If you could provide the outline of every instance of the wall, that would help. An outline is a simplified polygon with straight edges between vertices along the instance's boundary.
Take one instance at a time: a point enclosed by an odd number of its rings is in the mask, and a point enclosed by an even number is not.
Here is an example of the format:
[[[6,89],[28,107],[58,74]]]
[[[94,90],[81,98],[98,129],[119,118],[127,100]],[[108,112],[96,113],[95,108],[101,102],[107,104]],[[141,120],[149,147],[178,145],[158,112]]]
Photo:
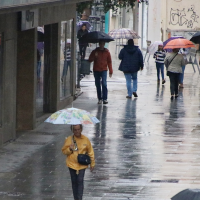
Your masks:
[[[167,0],[167,24],[168,24],[167,28],[172,29],[182,29],[187,30],[200,28],[200,2],[196,0]]]
[[[162,1],[158,0],[152,0],[149,2],[148,15],[148,40],[150,40],[152,42],[156,41],[160,41],[162,36],[161,35],[161,11]]]
[[[1,115],[2,113],[2,125],[0,128],[0,145],[2,144],[10,139],[15,137],[16,111],[16,51],[17,23],[16,18],[17,20],[17,16],[16,12],[11,14],[6,14],[0,15],[0,32],[3,33],[3,72],[2,76],[3,80],[3,85],[2,104],[3,104],[2,108],[2,112],[0,112]]]
[[[197,2],[199,1],[193,0],[189,0],[191,1],[185,0],[151,0],[149,3],[149,9],[148,32],[148,39],[152,41],[153,42],[157,40],[160,40],[165,41],[169,36],[170,38],[170,34],[177,35],[182,35],[187,38],[190,39],[191,34],[195,31],[200,29],[200,3]],[[140,20],[140,27],[142,22]]]

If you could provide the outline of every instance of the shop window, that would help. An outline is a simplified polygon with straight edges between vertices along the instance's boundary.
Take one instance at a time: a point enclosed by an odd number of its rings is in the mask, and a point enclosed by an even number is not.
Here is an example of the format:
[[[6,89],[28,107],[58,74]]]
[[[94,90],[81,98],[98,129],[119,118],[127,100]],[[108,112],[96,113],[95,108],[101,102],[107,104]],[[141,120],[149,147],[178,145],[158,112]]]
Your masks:
[[[72,25],[73,21],[71,20],[67,20],[69,21],[65,21],[61,22],[61,33],[60,52],[60,98],[63,99],[69,96],[71,96],[71,81],[72,63],[71,59],[72,41]]]
[[[36,112],[37,117],[39,117],[43,115],[43,105],[44,99],[43,101],[44,94],[43,90],[44,84],[44,41],[40,38],[42,38],[42,34],[44,34],[44,28],[42,27],[38,27],[37,29],[38,33],[37,44],[37,69],[36,67],[37,75],[37,90],[36,107]]]
[[[2,126],[2,88],[3,90],[2,85],[2,81],[3,75],[2,77],[3,69],[3,42],[2,35],[0,32],[0,126]]]

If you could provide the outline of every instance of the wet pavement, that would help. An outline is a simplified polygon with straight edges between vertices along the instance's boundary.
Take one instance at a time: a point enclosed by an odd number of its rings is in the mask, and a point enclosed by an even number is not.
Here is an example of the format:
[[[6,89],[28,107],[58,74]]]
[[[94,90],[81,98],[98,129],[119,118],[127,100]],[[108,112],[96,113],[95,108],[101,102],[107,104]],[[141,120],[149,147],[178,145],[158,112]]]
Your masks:
[[[96,97],[93,75],[89,75],[84,78],[81,83],[83,93],[74,103],[74,107],[84,109],[89,111],[97,117],[102,122],[100,124],[85,127],[83,132],[91,141],[93,145],[96,157],[96,168],[92,174],[88,169],[86,172],[85,179],[84,200],[136,200],[140,199],[145,200],[168,200],[174,195],[180,191],[187,188],[200,188],[200,156],[199,152],[200,140],[200,116],[198,111],[200,110],[199,75],[195,73],[190,65],[186,67],[184,83],[185,88],[180,90],[180,95],[178,99],[173,101],[170,100],[169,82],[168,77],[165,85],[157,85],[156,71],[153,59],[150,60],[150,64],[145,66],[144,71],[138,73],[138,98],[126,99],[126,89],[125,80],[123,74],[117,70],[120,63],[113,52],[113,62],[114,74],[112,78],[108,78],[108,82],[109,96],[107,105],[98,105]],[[73,200],[70,179],[68,170],[65,164],[65,156],[60,152],[66,136],[71,134],[68,125],[55,125],[43,123],[35,130],[24,133],[13,143],[7,145],[0,149],[0,199],[11,200],[15,199],[46,200],[54,199],[59,200]],[[115,47],[111,43],[110,50]]]

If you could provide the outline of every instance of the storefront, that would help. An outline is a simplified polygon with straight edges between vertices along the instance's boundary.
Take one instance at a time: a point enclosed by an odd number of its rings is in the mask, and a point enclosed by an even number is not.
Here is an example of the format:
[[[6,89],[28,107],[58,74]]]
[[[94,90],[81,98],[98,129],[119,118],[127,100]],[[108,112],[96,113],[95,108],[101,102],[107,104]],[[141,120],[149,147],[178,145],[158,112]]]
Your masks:
[[[36,127],[47,118],[49,114],[65,107],[70,104],[73,100],[75,92],[76,68],[75,57],[76,36],[75,31],[76,7],[76,0],[55,1],[55,0],[44,1],[34,0],[22,0],[17,6],[14,0],[9,6],[7,2],[0,2],[1,7],[6,9],[0,9],[0,145],[8,141],[16,138],[16,131],[31,130]]]

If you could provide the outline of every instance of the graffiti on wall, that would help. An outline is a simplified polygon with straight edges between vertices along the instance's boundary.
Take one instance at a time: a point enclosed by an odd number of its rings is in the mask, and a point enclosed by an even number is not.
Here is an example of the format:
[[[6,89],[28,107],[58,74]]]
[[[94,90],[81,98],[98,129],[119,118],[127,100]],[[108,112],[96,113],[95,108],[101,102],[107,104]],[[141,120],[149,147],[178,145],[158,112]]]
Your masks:
[[[195,23],[198,23],[199,17],[196,12],[195,10],[195,6],[193,5],[191,5],[191,7],[187,9],[185,8],[181,9],[183,10],[177,9],[175,9],[171,8],[170,13],[170,20],[169,24],[172,25],[177,25],[182,26],[186,25],[188,29],[189,28],[193,28]]]

